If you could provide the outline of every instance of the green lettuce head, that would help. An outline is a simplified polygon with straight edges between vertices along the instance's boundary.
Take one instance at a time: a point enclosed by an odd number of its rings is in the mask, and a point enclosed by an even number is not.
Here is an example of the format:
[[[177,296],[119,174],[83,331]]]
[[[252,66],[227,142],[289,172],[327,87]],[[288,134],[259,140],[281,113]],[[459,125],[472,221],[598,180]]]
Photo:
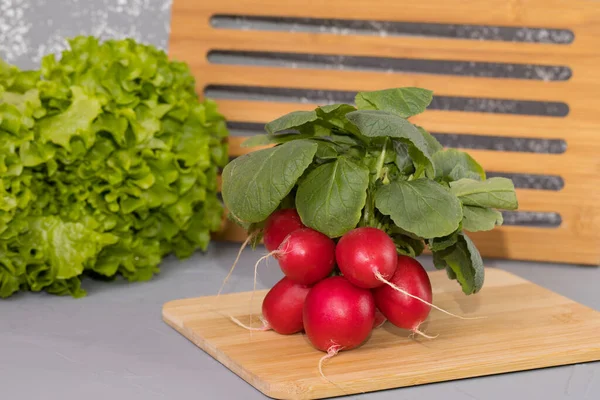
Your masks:
[[[40,71],[21,71],[0,61],[0,297],[7,297],[20,290],[42,291],[81,296],[80,277],[85,274],[113,277],[120,274],[131,281],[148,280],[154,275],[162,258],[173,252],[182,259],[197,250],[206,250],[211,236],[221,226],[223,207],[217,196],[217,173],[228,162],[225,120],[211,100],[199,101],[195,91],[195,81],[185,63],[169,61],[164,52],[129,39],[99,43],[94,37],[77,37],[70,41],[70,50],[64,51],[58,61],[53,55],[44,57]]]

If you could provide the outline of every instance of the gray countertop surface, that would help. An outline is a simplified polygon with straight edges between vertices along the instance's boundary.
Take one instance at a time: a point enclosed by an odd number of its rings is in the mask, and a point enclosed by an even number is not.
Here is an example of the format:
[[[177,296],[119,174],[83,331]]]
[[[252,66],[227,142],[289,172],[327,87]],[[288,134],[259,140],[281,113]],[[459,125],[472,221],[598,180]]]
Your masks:
[[[181,262],[171,258],[163,262],[162,273],[150,282],[138,283],[85,281],[88,297],[77,300],[40,294],[24,293],[0,302],[0,399],[23,400],[47,399],[76,400],[115,399],[260,399],[265,397],[162,322],[161,306],[169,300],[215,294],[237,252],[237,244],[213,244],[207,255],[200,254]],[[171,0],[79,0],[0,0],[0,57],[23,68],[35,68],[43,55],[58,52],[66,48],[65,38],[81,34],[92,34],[104,38],[133,37],[166,49]],[[452,400],[493,399],[600,399],[600,362],[440,383],[362,395],[351,398],[386,399]],[[487,260],[487,267],[505,269],[600,311],[600,268]],[[250,290],[252,286],[252,267],[262,251],[246,251],[226,290],[232,292]],[[259,288],[271,287],[282,275],[272,262],[270,268],[261,266]],[[424,264],[432,270],[430,257],[422,257]]]
[[[169,300],[215,294],[233,261],[238,244],[213,243],[207,254],[198,254],[182,262],[170,257],[163,263],[160,274],[152,281],[140,283],[84,281],[89,296],[81,299],[29,293],[21,293],[0,303],[0,398],[16,400],[51,399],[114,399],[143,400],[183,398],[190,399],[260,399],[265,397],[164,323],[161,319],[161,306]],[[353,396],[348,398],[383,399],[519,399],[600,399],[600,362],[446,382]],[[486,260],[487,267],[507,270],[600,311],[600,269],[592,267]],[[260,246],[256,251],[246,250],[225,292],[247,291],[252,289],[252,268],[256,259],[265,252]],[[275,262],[259,269],[258,288],[269,288],[282,276]],[[426,268],[433,269],[430,257],[422,256],[422,261]]]

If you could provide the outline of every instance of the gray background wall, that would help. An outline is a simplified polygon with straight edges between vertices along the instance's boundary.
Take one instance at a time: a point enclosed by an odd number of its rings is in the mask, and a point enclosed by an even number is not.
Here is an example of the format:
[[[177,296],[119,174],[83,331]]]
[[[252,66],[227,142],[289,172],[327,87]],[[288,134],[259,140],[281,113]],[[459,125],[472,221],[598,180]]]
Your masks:
[[[67,47],[65,39],[82,34],[98,36],[103,39],[131,37],[143,42],[153,44],[166,50],[168,40],[170,13],[172,0],[0,0],[0,58],[23,69],[36,68],[43,56],[49,53],[58,53]]]

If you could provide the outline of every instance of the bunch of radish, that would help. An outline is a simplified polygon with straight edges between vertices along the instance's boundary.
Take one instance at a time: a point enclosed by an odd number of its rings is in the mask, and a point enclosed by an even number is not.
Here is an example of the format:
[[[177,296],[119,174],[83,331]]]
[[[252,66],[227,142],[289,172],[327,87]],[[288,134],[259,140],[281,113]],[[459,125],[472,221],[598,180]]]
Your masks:
[[[290,112],[266,123],[264,135],[254,135],[243,142],[241,147],[260,147],[232,160],[223,168],[221,191],[228,218],[247,232],[248,237],[240,251],[249,243],[257,244],[261,236],[269,253],[257,261],[254,273],[262,260],[272,257],[277,260],[285,277],[271,289],[263,303],[263,328],[252,328],[252,313],[248,329],[271,330],[284,334],[303,332],[314,347],[326,353],[321,360],[362,345],[377,326],[387,323],[429,338],[420,328],[432,308],[460,319],[474,319],[455,315],[432,304],[432,290],[428,275],[416,259],[425,249],[430,250],[436,269],[445,270],[449,279],[456,280],[465,295],[477,294],[483,287],[485,271],[481,254],[467,233],[489,231],[503,223],[502,210],[518,210],[518,203],[513,182],[507,178],[486,176],[484,168],[468,153],[445,147],[423,127],[411,123],[410,118],[426,111],[433,98],[433,92],[417,86],[358,92],[351,104],[331,104]]]
[[[373,329],[388,321],[396,326],[427,336],[419,331],[419,327],[427,317],[432,307],[432,289],[428,275],[420,263],[413,258],[398,254],[392,239],[383,231],[373,227],[359,227],[348,232],[336,242],[318,231],[305,227],[294,209],[283,209],[274,212],[266,221],[263,239],[270,256],[276,258],[285,276],[268,292],[262,304],[263,330],[270,329],[285,335],[304,331],[311,344],[331,357],[341,351],[356,348],[365,342]]]

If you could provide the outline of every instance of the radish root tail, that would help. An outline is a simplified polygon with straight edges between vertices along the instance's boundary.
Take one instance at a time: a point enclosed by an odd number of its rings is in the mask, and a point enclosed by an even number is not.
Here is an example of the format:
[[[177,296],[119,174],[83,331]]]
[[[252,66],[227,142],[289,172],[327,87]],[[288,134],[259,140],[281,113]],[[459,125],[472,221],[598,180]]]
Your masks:
[[[261,319],[263,326],[261,327],[254,327],[248,326],[243,323],[238,319],[232,316],[230,316],[231,321],[243,328],[250,331],[267,331],[272,329],[268,323],[268,322],[263,319]]]
[[[247,238],[242,244],[238,252],[233,264],[230,269],[221,286],[217,294],[217,298],[221,294],[226,284],[230,278],[240,258],[243,251],[253,238],[254,238],[255,234],[250,234]]]
[[[327,349],[327,354],[320,358],[318,365],[319,372],[322,378],[333,384],[328,378],[324,375],[322,367],[324,362],[332,358],[336,355],[337,355],[341,348],[339,345],[333,345]]]
[[[324,380],[340,389],[344,394],[349,395],[350,393],[345,390],[340,386],[328,378],[326,376],[323,372],[323,366],[324,362],[332,358],[338,354],[338,353],[344,348],[336,344],[334,344],[327,349],[327,354],[320,358],[318,365],[318,369],[321,376]]]
[[[427,334],[426,334],[418,329],[418,327],[412,330],[414,337],[414,334],[417,334],[428,339],[434,339],[438,337],[439,335],[432,336]]]
[[[250,322],[249,320],[250,326],[252,323],[252,318],[253,316],[252,311],[252,307],[254,296],[256,290],[257,276],[258,265],[259,265],[261,261],[265,260],[274,255],[281,253],[277,250],[275,250],[258,259],[254,267],[254,275],[253,290],[250,299],[249,304],[250,312],[249,311],[250,318]]]
[[[377,279],[393,288],[393,289],[410,297],[430,306],[435,309],[450,316],[460,319],[464,320],[483,319],[488,318],[485,316],[469,317],[465,317],[458,315],[454,314],[439,307],[429,302],[402,289],[386,279],[376,270],[375,275]],[[421,331],[417,333],[422,334]]]

